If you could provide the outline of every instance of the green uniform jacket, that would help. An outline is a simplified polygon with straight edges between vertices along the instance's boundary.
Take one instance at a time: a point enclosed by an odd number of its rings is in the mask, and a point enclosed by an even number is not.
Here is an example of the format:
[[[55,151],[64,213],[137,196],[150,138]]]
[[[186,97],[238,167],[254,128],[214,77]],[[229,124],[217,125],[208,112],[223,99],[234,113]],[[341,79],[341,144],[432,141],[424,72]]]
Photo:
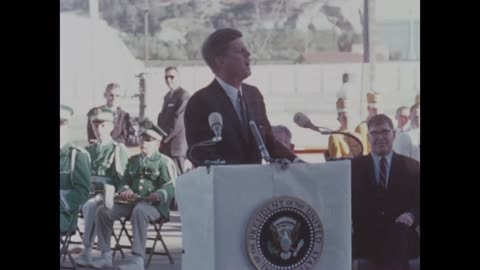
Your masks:
[[[74,229],[77,224],[77,218],[80,207],[89,199],[90,175],[91,169],[90,164],[90,156],[85,150],[75,147],[70,144],[67,144],[60,149],[60,232],[67,232]]]
[[[167,158],[158,152],[154,152],[149,158],[141,154],[135,155],[129,159],[123,180],[123,186],[122,191],[128,188],[132,189],[132,191],[138,194],[143,198],[148,197],[153,192],[159,193],[162,199],[160,203],[154,205],[163,217],[169,219],[169,208],[170,202],[174,195],[174,187],[172,175],[169,171]]]
[[[124,144],[113,141],[113,142],[103,145],[95,143],[90,145],[86,147],[86,149],[90,155],[92,163],[91,164],[91,176],[101,176],[111,178],[107,183],[114,186],[117,191],[121,188],[121,180],[125,171],[128,160],[128,150]],[[102,187],[104,185],[99,185]]]

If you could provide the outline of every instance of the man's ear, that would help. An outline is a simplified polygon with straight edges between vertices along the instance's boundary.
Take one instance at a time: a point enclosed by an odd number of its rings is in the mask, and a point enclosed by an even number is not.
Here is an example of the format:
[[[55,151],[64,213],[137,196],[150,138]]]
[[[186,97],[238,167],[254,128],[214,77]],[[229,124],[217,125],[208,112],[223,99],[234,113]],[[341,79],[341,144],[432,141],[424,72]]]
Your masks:
[[[224,56],[216,56],[214,60],[215,64],[216,69],[217,68],[222,66],[224,62],[223,57]]]

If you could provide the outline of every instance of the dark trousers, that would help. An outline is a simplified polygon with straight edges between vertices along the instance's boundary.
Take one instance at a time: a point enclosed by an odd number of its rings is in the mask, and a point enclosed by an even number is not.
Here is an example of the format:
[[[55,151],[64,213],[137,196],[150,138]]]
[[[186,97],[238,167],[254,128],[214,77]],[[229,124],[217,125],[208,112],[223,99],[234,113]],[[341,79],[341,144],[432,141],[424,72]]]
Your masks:
[[[420,254],[420,243],[418,233],[412,228],[408,228],[405,224],[395,223],[385,228],[385,230],[368,233],[359,233],[353,236],[353,241],[352,245],[354,258],[364,258],[370,261],[376,265],[376,269],[390,269],[394,270],[399,269],[408,269],[408,260],[410,259],[417,258]]]

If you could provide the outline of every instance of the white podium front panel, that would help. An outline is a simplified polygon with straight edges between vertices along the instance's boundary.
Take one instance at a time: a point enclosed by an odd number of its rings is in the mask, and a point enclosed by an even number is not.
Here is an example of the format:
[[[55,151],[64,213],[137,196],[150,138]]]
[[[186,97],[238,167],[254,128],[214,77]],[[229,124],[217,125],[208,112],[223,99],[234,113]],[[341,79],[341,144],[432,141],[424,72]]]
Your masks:
[[[292,164],[285,170],[280,169],[278,165],[253,165],[221,166],[212,167],[209,175],[203,167],[178,178],[176,190],[182,223],[184,253],[182,260],[182,269],[240,269],[254,269],[247,253],[246,234],[248,224],[255,211],[267,201],[278,196],[291,196],[303,200],[317,211],[324,228],[324,238],[323,249],[319,260],[313,269],[351,269],[351,218],[350,161],[339,161],[320,164]]]

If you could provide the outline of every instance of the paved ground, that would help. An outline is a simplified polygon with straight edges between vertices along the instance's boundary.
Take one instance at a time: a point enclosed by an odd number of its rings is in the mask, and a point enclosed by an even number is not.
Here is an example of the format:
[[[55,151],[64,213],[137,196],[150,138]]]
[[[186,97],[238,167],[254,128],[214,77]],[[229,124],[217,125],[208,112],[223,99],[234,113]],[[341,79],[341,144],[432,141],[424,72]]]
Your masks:
[[[172,255],[175,264],[170,264],[166,256],[158,255],[153,255],[150,266],[146,269],[181,270],[182,245],[181,247],[181,225],[179,213],[176,210],[171,213],[171,221],[163,225],[162,230],[162,235]],[[81,251],[82,244],[71,244],[70,248],[74,258],[78,256]],[[115,267],[121,260],[121,256],[118,252],[114,260],[114,268],[110,269],[116,269]],[[120,228],[120,224],[116,221],[114,228],[118,235]],[[128,239],[124,236],[121,240],[121,244],[129,244]],[[158,241],[156,248],[157,251],[163,251],[161,244]],[[72,239],[72,241],[80,241],[80,238],[77,233]],[[149,235],[156,236],[152,227],[150,227]],[[95,249],[93,252],[93,256],[97,256],[101,253]],[[79,219],[80,228],[83,228],[83,220]],[[69,266],[68,259],[61,265]],[[126,256],[130,255],[130,250],[125,250],[125,254]],[[153,241],[148,241],[146,245],[151,246]],[[115,240],[112,237],[112,246]],[[82,269],[95,269],[93,268],[83,268]],[[126,228],[131,228],[128,224]]]
[[[174,264],[170,264],[166,256],[158,255],[153,255],[150,266],[146,269],[177,270],[181,270],[182,248],[181,236],[182,238],[180,217],[178,211],[171,211],[171,221],[162,226],[162,235],[169,249],[174,261]],[[353,262],[353,270],[371,270],[369,264],[363,261]],[[73,257],[77,257],[81,251],[81,244],[72,244],[70,247],[71,252],[73,253]],[[420,259],[411,261],[410,266],[411,270],[419,270]],[[116,269],[115,267],[121,260],[121,254],[116,254],[114,261],[114,268],[110,269]],[[118,236],[120,228],[120,224],[116,221],[114,228]],[[129,243],[125,235],[121,240],[121,245]],[[163,251],[160,243],[158,241],[156,249],[158,251]],[[150,227],[149,235],[155,236],[152,226]],[[71,239],[74,241],[80,241],[78,234]],[[100,251],[94,250],[92,255],[96,256],[100,254]],[[83,228],[83,220],[79,219],[80,228]],[[126,256],[130,255],[130,250],[125,250],[125,254]],[[61,265],[69,266],[68,260]],[[146,244],[151,247],[152,241],[150,241]],[[130,225],[127,225],[127,229],[131,229]],[[112,237],[112,246],[115,240]],[[82,269],[95,269],[93,268],[79,268]]]

